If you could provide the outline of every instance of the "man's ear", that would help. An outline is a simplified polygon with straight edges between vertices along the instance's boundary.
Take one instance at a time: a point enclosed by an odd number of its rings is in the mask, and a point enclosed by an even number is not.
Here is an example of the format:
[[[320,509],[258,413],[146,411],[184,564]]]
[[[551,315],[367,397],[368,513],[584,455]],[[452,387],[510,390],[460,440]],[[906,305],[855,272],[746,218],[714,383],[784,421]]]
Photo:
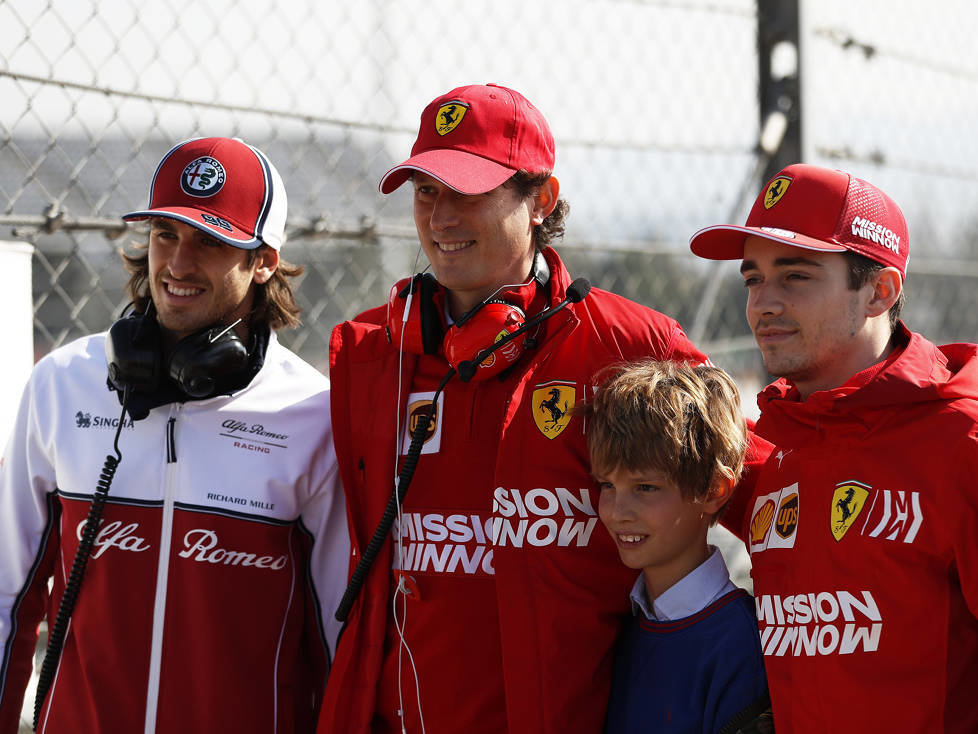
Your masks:
[[[531,214],[531,224],[535,226],[540,225],[553,211],[556,206],[558,200],[560,187],[558,179],[552,175],[547,181],[540,185],[533,197],[533,208]]]
[[[253,279],[255,283],[265,283],[270,279],[277,268],[279,263],[279,255],[278,251],[267,245],[263,245],[260,249],[254,264],[254,272]]]
[[[724,471],[719,470],[715,471],[711,482],[711,486],[706,496],[703,501],[703,506],[704,512],[713,515],[720,511],[726,504],[729,500],[733,492],[735,485],[735,481],[731,471],[727,467],[723,467]]]
[[[903,285],[902,278],[898,270],[893,267],[885,267],[875,274],[873,282],[873,293],[867,304],[867,316],[873,317],[885,314],[896,302],[902,290]]]

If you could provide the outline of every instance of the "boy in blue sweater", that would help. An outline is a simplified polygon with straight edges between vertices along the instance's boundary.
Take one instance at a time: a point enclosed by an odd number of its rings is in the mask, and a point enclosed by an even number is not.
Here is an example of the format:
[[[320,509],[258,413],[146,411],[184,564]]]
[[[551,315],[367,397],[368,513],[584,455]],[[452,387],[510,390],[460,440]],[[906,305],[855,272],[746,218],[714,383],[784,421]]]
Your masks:
[[[768,697],[753,598],[731,582],[722,554],[707,542],[707,532],[727,504],[742,468],[746,449],[746,428],[736,386],[726,373],[716,367],[649,361],[617,367],[583,411],[587,419],[591,470],[600,485],[599,516],[617,546],[623,563],[640,572],[631,592],[633,618],[619,642],[605,731],[610,732],[658,732],[701,734],[768,730]]]

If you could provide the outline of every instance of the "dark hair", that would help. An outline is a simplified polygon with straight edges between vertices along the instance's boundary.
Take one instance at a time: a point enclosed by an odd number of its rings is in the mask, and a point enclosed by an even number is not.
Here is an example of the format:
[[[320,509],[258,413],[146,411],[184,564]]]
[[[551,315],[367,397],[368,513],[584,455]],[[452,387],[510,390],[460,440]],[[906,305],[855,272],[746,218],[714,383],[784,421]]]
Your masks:
[[[570,205],[564,198],[558,198],[556,205],[552,212],[546,217],[542,223],[534,228],[533,235],[534,244],[537,250],[542,250],[552,245],[554,239],[562,237],[565,230],[565,225],[564,221],[570,210]],[[553,174],[549,171],[534,174],[521,169],[510,178],[504,185],[509,185],[514,187],[522,198],[530,198]]]
[[[300,324],[299,315],[301,310],[296,303],[289,278],[300,276],[304,271],[304,266],[291,264],[280,258],[278,266],[269,280],[264,283],[255,283],[254,301],[249,326],[268,326],[274,330],[282,328],[294,328]],[[130,274],[126,289],[136,313],[145,313],[151,299],[149,285],[148,244],[136,243],[137,253],[129,254],[123,251],[121,255],[126,269]],[[254,264],[261,250],[270,246],[263,244],[258,248],[248,251],[248,266]]]
[[[868,283],[873,276],[885,267],[883,264],[860,254],[847,250],[843,254],[847,261],[848,269],[848,286],[850,290],[858,290]],[[901,288],[900,294],[888,313],[891,332],[896,329],[905,300],[905,289]]]

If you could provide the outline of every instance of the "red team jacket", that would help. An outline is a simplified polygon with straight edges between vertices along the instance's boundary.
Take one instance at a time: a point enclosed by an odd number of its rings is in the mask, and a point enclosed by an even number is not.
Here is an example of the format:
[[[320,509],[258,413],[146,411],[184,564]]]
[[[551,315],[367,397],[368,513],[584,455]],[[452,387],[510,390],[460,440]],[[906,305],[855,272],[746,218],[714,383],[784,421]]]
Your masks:
[[[583,302],[568,307],[546,322],[538,348],[528,351],[504,381],[449,382],[434,435],[483,434],[485,462],[477,467],[455,460],[452,472],[433,477],[424,474],[425,453],[405,502],[405,508],[436,483],[464,496],[472,515],[458,514],[433,523],[431,514],[412,523],[410,512],[400,532],[416,537],[467,540],[464,556],[440,547],[432,562],[475,573],[491,571],[501,647],[505,707],[500,724],[510,732],[601,731],[612,672],[613,645],[628,607],[628,592],[635,573],[621,565],[616,549],[597,519],[597,489],[591,478],[582,420],[568,413],[558,422],[540,405],[557,393],[563,406],[571,406],[592,391],[596,371],[609,363],[646,357],[702,363],[705,359],[671,318],[596,288]],[[398,399],[398,350],[388,342],[384,329],[385,309],[380,307],[336,327],[331,341],[332,420],[351,429],[335,435],[342,482],[345,487],[356,562],[378,523],[393,488],[395,407]],[[376,703],[390,603],[392,541],[388,538],[354,607],[339,643],[322,710],[319,731],[347,734],[368,731]],[[467,650],[437,650],[438,639],[412,641],[413,647],[433,645],[426,654],[444,655],[444,671],[440,680],[421,680],[425,724],[428,732],[458,731],[458,722],[470,719],[484,687],[495,683],[478,679],[453,680],[454,660]],[[553,249],[547,249],[552,304],[562,301],[571,278]],[[404,355],[401,401],[418,388],[417,356]],[[475,638],[488,632],[477,621],[444,615],[443,626]],[[477,406],[491,404],[502,423],[485,426]],[[437,378],[447,371],[447,363],[438,362]],[[413,702],[412,680],[404,696]]]
[[[757,612],[778,733],[871,732],[978,732],[978,490],[978,347],[967,343],[937,347],[901,325],[899,335],[904,344],[886,362],[861,372],[837,389],[817,392],[801,403],[795,389],[781,379],[762,391],[757,432],[777,445],[761,472],[743,530],[751,552]]]

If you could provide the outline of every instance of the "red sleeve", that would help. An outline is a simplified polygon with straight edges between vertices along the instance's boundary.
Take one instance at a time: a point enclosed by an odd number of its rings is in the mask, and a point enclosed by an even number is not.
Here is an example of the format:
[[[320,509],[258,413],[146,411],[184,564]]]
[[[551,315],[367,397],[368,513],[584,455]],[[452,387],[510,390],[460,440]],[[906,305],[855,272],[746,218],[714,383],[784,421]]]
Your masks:
[[[748,539],[748,531],[746,525],[748,520],[755,487],[759,473],[774,448],[773,444],[754,433],[754,422],[748,419],[748,443],[743,472],[733,494],[721,518],[721,524],[746,543]]]
[[[707,356],[696,347],[677,323],[675,325],[669,350],[669,359],[677,362],[695,364],[693,365],[706,364],[712,364]]]
[[[969,431],[959,442],[960,450],[953,452],[957,455],[948,462],[954,467],[954,474],[945,491],[939,494],[943,501],[942,518],[947,524],[947,536],[950,540],[955,564],[961,587],[962,594],[972,615],[978,619],[978,545],[975,541],[975,528],[978,524],[978,492],[974,492],[974,478],[978,473],[978,425],[973,425]]]

